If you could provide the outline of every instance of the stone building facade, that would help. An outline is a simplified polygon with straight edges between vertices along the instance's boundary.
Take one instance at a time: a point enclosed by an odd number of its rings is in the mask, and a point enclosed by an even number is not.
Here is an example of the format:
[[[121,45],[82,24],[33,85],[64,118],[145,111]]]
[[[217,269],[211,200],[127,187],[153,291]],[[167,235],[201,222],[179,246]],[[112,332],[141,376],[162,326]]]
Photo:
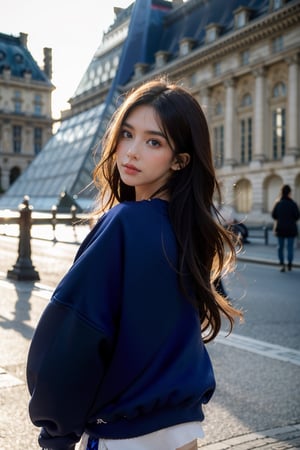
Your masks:
[[[44,70],[39,68],[27,48],[27,35],[23,33],[16,37],[0,33],[0,192],[6,191],[29,165],[52,135],[51,93],[54,88],[51,82],[52,63],[51,49],[44,48]]]
[[[95,160],[94,150],[121,94],[150,79],[165,76],[189,89],[203,107],[209,123],[214,160],[226,207],[232,217],[252,223],[269,223],[271,210],[282,184],[291,184],[293,197],[300,204],[300,77],[299,65],[300,45],[300,0],[187,0],[137,0],[125,9],[115,8],[115,20],[104,35],[70,102],[71,108],[63,114],[60,128],[16,185],[0,201],[0,205],[16,205],[25,189],[40,209],[50,209],[63,190],[75,198],[84,210],[93,202],[93,192],[89,187]]]
[[[170,79],[178,81],[191,90],[205,111],[211,131],[211,138],[215,164],[222,187],[225,202],[232,210],[231,214],[240,219],[245,219],[253,223],[269,222],[271,209],[283,183],[291,184],[293,196],[300,206],[300,75],[299,66],[300,44],[300,1],[292,2],[269,0],[266,5],[266,12],[251,20],[251,6],[242,6],[232,11],[233,23],[232,32],[220,35],[220,24],[214,23],[206,25],[206,45],[194,48],[195,41],[187,37],[181,39],[177,58],[168,63],[168,54],[160,51],[156,53],[156,63],[150,71],[146,66],[141,77],[141,66],[137,64],[135,77],[139,82],[162,73],[167,73]],[[178,15],[188,8],[188,3],[184,3],[177,10]]]

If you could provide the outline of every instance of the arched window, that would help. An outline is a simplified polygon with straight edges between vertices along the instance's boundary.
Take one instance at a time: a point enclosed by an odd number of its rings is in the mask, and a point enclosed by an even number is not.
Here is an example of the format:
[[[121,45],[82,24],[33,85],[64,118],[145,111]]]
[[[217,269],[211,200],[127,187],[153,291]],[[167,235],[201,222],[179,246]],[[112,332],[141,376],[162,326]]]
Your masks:
[[[253,200],[252,199],[252,187],[250,181],[246,179],[242,179],[237,182],[234,186],[234,198],[235,208],[238,213],[248,213],[251,211],[252,207]]]
[[[22,63],[24,59],[22,54],[18,53],[17,52],[14,56],[14,61],[19,64],[21,64]]]
[[[279,82],[274,86],[273,91],[273,98],[283,97],[286,96],[286,87],[285,83],[281,82]]]
[[[264,204],[263,206],[264,212],[270,213],[272,210],[275,202],[279,195],[280,191],[280,190],[283,184],[283,179],[278,175],[275,175],[275,174],[265,179],[263,186],[264,191]]]
[[[20,168],[16,166],[14,167],[10,170],[10,178],[9,176],[10,185],[13,184],[16,179],[20,176],[21,172]]]

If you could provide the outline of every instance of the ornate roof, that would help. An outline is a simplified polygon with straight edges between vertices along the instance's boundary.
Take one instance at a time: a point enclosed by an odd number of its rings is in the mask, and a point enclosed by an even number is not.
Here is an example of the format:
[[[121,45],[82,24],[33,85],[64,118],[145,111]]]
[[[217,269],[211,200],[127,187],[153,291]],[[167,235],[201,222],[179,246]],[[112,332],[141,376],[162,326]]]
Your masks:
[[[0,74],[2,74],[4,70],[10,70],[12,77],[23,78],[26,73],[31,74],[31,79],[37,81],[43,82],[47,84],[53,85],[45,73],[38,65],[26,47],[26,43],[27,35],[22,33],[17,37],[10,35],[0,33]]]

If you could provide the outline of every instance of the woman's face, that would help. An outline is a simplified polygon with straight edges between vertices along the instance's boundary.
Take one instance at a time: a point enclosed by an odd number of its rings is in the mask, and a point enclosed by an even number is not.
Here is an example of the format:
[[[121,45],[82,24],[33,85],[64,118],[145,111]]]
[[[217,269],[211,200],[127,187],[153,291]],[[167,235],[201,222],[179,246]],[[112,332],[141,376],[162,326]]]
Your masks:
[[[121,128],[119,139],[116,152],[117,160],[117,165],[121,179],[126,185],[134,187],[136,194],[136,200],[148,199],[155,192],[166,183],[173,171],[179,169],[175,156],[161,128],[153,107],[146,105],[142,105],[135,108],[127,117]]]

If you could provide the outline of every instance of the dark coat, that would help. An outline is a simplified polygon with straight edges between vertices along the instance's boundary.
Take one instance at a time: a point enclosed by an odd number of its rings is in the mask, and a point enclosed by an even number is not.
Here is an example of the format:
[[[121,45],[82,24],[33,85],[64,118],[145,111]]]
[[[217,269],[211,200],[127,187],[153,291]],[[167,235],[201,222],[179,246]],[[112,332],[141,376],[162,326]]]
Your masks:
[[[298,207],[295,201],[288,197],[282,197],[275,205],[272,211],[272,217],[276,222],[274,229],[276,235],[280,237],[296,237],[298,233],[297,227],[296,223],[300,216]]]

